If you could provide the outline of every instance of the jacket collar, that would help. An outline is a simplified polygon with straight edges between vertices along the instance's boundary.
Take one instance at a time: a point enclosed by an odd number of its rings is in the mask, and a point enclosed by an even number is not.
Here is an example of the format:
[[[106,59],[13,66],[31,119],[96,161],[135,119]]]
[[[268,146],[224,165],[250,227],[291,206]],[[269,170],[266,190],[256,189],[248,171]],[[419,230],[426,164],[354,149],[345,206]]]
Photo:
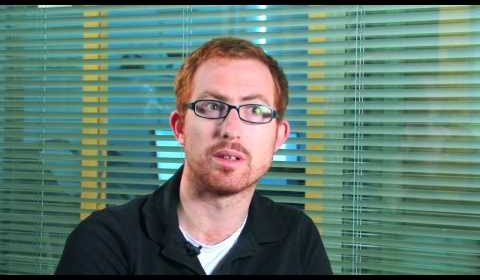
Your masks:
[[[163,255],[168,258],[181,263],[188,267],[192,270],[199,274],[205,274],[198,259],[187,253],[185,245],[186,240],[183,237],[178,227],[178,220],[177,211],[179,200],[179,188],[183,166],[181,166],[174,175],[152,194],[148,198],[142,209],[142,214],[146,232],[150,239],[159,245],[159,254]]]
[[[261,195],[256,191],[255,191],[249,210],[249,215],[245,229],[253,234],[254,241],[260,244],[278,241],[282,239],[287,233],[287,229],[283,221],[283,217],[278,211],[278,206],[274,204],[271,200]]]
[[[162,186],[150,195],[142,209],[143,218],[145,223],[146,231],[151,239],[160,245],[164,245],[164,238],[170,233],[174,232],[174,229],[178,229],[178,222],[177,211],[179,200],[179,189],[181,177],[183,170],[183,164],[170,179],[165,182]]]
[[[171,178],[152,194],[148,198],[142,209],[142,213],[146,232],[150,238],[159,245],[164,255],[168,255],[176,260],[191,266],[191,256],[186,255],[184,248],[185,241],[181,233],[178,228],[178,219],[177,212],[179,201],[179,190],[183,169],[183,164]],[[286,229],[281,216],[276,207],[270,199],[259,195],[256,190],[249,208],[249,212],[246,224],[233,251],[237,257],[252,255],[261,244],[273,242],[281,240],[286,234]],[[199,270],[195,264],[194,270]]]

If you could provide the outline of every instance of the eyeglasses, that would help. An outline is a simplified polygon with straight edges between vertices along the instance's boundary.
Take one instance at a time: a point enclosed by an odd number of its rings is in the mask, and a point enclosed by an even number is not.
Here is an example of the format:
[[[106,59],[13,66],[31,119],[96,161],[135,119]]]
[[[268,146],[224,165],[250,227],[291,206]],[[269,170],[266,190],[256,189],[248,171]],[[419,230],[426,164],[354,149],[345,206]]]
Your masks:
[[[270,122],[272,119],[277,117],[277,112],[273,109],[265,105],[257,104],[245,104],[237,106],[234,106],[221,101],[215,100],[199,100],[187,104],[188,108],[193,110],[196,115],[203,118],[210,119],[221,119],[226,118],[229,113],[231,109],[235,109],[238,114],[240,119],[246,122],[256,124],[264,124]]]

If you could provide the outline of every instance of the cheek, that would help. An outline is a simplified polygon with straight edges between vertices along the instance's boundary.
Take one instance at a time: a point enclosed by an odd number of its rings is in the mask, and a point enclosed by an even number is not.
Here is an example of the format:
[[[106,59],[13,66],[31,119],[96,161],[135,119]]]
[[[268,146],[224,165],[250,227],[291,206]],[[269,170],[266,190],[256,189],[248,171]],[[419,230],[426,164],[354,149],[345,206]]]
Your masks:
[[[260,129],[253,131],[249,134],[251,136],[248,142],[250,146],[250,150],[252,157],[256,159],[260,162],[267,161],[271,160],[274,152],[275,146],[276,135],[274,129],[269,129],[268,131]]]
[[[211,135],[213,134],[213,130],[207,125],[196,123],[195,120],[187,120],[185,127],[185,148],[190,152],[199,153],[209,145],[213,142],[211,140]]]

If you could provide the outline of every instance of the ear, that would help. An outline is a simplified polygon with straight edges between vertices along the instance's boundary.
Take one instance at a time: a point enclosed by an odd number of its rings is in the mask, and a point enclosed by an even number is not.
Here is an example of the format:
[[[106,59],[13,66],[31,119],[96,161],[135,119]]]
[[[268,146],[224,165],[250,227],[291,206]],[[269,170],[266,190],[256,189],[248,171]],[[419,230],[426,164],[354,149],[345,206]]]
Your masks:
[[[275,152],[279,151],[278,150],[286,141],[287,140],[290,133],[290,126],[289,122],[285,119],[282,120],[278,122],[277,133],[277,137],[275,143]]]
[[[184,145],[184,115],[183,117],[177,112],[179,111],[172,111],[169,118],[170,122],[170,126],[175,136],[175,137],[182,146]]]

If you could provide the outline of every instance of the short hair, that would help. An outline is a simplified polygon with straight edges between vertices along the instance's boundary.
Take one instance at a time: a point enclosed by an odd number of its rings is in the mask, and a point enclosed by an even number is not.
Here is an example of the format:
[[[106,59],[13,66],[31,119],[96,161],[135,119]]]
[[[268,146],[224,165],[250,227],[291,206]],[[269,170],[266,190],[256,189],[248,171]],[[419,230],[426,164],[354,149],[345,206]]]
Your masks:
[[[187,103],[192,94],[192,87],[194,74],[201,64],[210,59],[215,58],[242,59],[255,59],[261,62],[268,67],[273,79],[275,87],[275,93],[274,100],[279,119],[283,119],[284,113],[288,104],[288,82],[283,70],[276,60],[269,55],[265,53],[263,49],[248,41],[240,38],[230,37],[218,37],[210,40],[194,51],[186,60],[177,74],[175,81],[176,105],[177,111],[183,116],[185,112]]]

